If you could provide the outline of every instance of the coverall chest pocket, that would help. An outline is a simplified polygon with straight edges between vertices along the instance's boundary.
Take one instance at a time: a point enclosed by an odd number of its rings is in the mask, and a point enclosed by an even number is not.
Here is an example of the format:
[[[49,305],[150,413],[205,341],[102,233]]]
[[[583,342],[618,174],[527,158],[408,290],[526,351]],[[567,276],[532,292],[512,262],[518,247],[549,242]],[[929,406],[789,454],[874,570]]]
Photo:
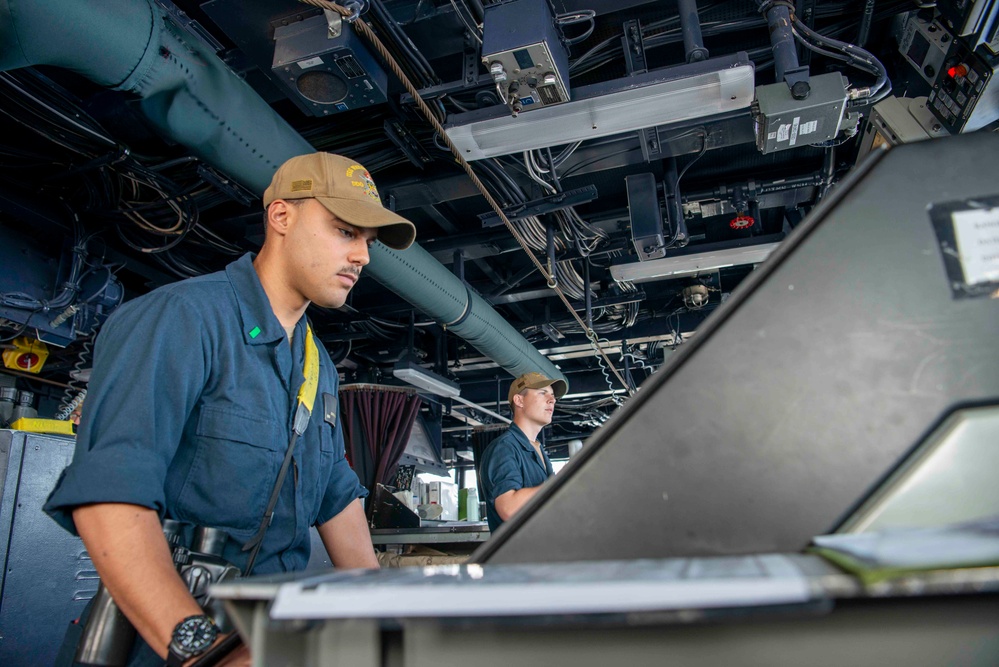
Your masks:
[[[197,449],[180,496],[178,518],[203,525],[212,525],[231,529],[235,532],[254,532],[259,525],[288,443],[287,431],[279,422],[236,410],[204,407],[200,416],[196,432]]]
[[[319,458],[316,468],[315,502],[314,507],[317,513],[328,486],[334,463],[345,456],[344,446],[341,432],[338,427],[338,400],[336,395],[323,392],[321,396],[322,401],[316,406],[322,410],[317,426],[319,430]]]
[[[342,434],[338,427],[338,411],[339,405],[337,395],[323,392],[322,397],[323,420],[325,423],[322,429],[321,448],[324,456],[329,455],[337,459],[345,456]]]

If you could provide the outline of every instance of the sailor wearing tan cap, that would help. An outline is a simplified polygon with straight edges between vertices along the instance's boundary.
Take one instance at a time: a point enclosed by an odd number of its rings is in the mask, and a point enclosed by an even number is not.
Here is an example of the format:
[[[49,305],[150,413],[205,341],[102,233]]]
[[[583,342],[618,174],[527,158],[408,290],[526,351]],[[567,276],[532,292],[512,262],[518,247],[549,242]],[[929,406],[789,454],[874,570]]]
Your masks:
[[[550,379],[540,373],[532,372],[523,375],[514,380],[508,392],[509,405],[513,414],[513,422],[506,432],[488,445],[482,456],[479,473],[486,501],[489,530],[495,530],[521,508],[553,473],[551,462],[537,440],[539,432],[551,422],[556,401],[564,395],[567,389],[566,381],[559,379]]]
[[[278,169],[263,198],[267,234],[259,255],[248,254],[218,272],[164,286],[121,306],[107,321],[97,341],[93,368],[74,458],[48,500],[45,510],[66,529],[80,534],[103,583],[140,636],[131,648],[124,646],[128,665],[186,665],[221,638],[178,573],[160,521],[172,519],[182,541],[190,539],[196,527],[216,528],[224,534],[222,556],[245,573],[252,561],[254,575],[305,569],[311,552],[310,527],[315,525],[336,568],[378,567],[360,501],[367,493],[347,463],[337,406],[338,374],[325,349],[313,336],[304,313],[312,302],[325,307],[341,307],[369,261],[369,247],[377,241],[400,250],[414,242],[415,226],[382,206],[374,183],[365,168],[349,158],[321,152],[291,158]],[[250,664],[247,650],[240,649],[225,664]]]

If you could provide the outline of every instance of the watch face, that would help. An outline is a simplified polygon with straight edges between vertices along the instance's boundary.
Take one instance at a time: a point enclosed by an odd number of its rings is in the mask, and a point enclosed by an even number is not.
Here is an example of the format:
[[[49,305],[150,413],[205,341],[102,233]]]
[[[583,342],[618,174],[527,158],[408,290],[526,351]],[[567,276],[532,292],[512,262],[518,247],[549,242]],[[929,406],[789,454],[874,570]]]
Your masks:
[[[208,616],[197,616],[186,619],[175,629],[173,638],[175,646],[185,651],[196,654],[201,652],[213,643],[217,634],[217,628]]]

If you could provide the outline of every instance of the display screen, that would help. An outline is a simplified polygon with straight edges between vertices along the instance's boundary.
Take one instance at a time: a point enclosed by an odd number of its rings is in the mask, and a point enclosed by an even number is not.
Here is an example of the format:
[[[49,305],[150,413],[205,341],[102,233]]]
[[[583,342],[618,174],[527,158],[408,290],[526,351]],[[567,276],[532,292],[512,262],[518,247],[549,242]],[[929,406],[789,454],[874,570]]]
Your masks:
[[[520,49],[512,53],[517,62],[518,66],[521,70],[529,69],[534,67],[533,59],[527,49]]]
[[[925,37],[917,32],[913,37],[912,43],[906,54],[907,57],[919,67],[921,67],[924,59],[928,52],[930,44]]]

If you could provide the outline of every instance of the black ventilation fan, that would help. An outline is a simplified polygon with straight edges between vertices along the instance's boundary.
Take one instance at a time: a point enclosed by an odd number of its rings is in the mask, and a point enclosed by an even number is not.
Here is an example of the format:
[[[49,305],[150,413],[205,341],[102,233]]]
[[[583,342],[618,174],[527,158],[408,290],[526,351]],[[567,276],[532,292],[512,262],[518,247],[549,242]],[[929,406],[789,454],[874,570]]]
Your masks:
[[[324,15],[319,15],[285,26],[275,28],[275,47],[272,74],[291,100],[305,113],[320,117],[344,111],[386,102],[387,76],[356,35],[346,25],[338,37],[329,37],[329,25]]]

